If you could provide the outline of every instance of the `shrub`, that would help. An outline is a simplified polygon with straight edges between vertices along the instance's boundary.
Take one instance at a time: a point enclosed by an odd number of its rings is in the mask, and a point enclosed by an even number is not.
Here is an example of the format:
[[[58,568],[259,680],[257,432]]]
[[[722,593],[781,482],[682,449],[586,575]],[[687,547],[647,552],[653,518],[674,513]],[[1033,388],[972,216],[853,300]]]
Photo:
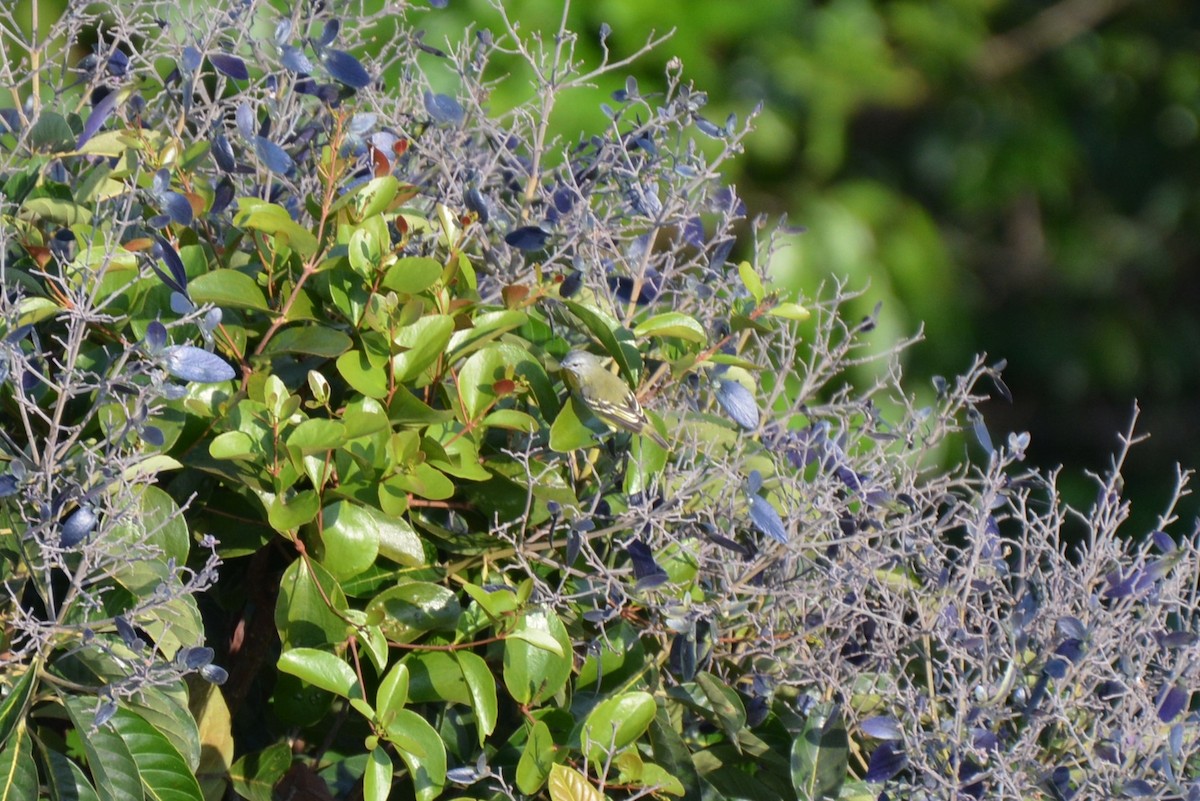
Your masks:
[[[1067,509],[1049,476],[1022,470],[1023,435],[994,448],[978,410],[985,381],[1005,392],[996,366],[980,360],[922,404],[902,383],[900,343],[872,346],[873,319],[849,320],[840,310],[853,293],[835,282],[818,298],[783,297],[764,276],[776,239],[720,179],[720,164],[738,152],[746,124],[705,120],[703,98],[674,63],[654,92],[630,82],[605,105],[608,128],[569,144],[546,136],[560,98],[639,54],[588,67],[574,61],[572,32],[476,31],[442,51],[394,15],[250,3],[219,8],[185,26],[140,7],[99,19],[73,6],[56,25],[65,42],[96,30],[98,43],[79,63],[48,61],[54,38],[26,41],[5,75],[28,102],[4,112],[3,343],[5,586],[9,668],[0,720],[5,770],[18,794],[75,797],[269,798],[273,792],[412,797],[949,798],[1196,797],[1197,536],[1171,538],[1171,507],[1148,537],[1121,537],[1120,469],[1132,427],[1090,510]],[[562,386],[556,363],[573,347],[607,356],[671,444],[603,428]],[[498,55],[520,57],[535,75],[528,104],[492,115],[487,102]],[[962,429],[973,430],[985,456],[974,466],[963,454]],[[1066,548],[1070,520],[1085,532],[1078,549]],[[729,260],[740,237],[747,260]]]

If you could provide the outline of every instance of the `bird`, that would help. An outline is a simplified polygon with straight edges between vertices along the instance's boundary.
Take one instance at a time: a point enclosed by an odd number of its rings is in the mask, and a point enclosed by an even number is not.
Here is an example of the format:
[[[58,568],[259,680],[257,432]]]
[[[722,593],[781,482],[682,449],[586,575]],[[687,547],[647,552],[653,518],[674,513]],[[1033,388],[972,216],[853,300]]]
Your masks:
[[[649,437],[658,445],[666,450],[669,446],[667,441],[656,431],[637,398],[625,381],[605,368],[597,356],[587,351],[575,349],[567,353],[559,363],[568,383],[579,399],[593,415],[610,427]]]

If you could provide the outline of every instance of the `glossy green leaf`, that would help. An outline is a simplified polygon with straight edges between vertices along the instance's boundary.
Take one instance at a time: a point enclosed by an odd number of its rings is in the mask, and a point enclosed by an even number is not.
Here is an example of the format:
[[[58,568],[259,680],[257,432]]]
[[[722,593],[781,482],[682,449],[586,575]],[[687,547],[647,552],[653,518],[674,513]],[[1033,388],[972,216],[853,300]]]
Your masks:
[[[284,648],[317,647],[342,641],[348,624],[336,613],[347,608],[345,596],[337,582],[320,563],[297,559],[287,566],[280,581],[280,591],[275,610],[275,621]]]
[[[273,236],[304,257],[312,256],[318,248],[317,239],[312,233],[295,222],[283,207],[255,198],[244,197],[237,200],[238,212],[235,216],[235,224]]]
[[[370,507],[365,507],[377,525],[379,555],[403,566],[412,567],[426,565],[426,560],[424,546],[420,538],[405,519],[399,518],[389,518]]]
[[[21,726],[0,751],[0,801],[32,801],[38,798],[38,777],[31,739]]]
[[[165,491],[155,486],[147,486],[140,490],[137,513],[128,515],[109,532],[110,542],[117,548],[145,555],[118,562],[113,568],[113,578],[130,591],[139,594],[152,592],[159,584],[173,578],[170,562],[180,565],[186,563],[191,541],[186,522],[177,504]]]
[[[459,389],[467,419],[474,420],[485,410],[497,401],[499,397],[493,388],[496,382],[505,379],[522,379],[529,384],[544,416],[549,419],[558,411],[558,399],[551,382],[540,362],[533,358],[528,351],[511,344],[494,344],[481,349],[470,356],[460,369],[458,379]]]
[[[405,663],[401,662],[394,665],[388,672],[380,683],[376,695],[376,708],[380,721],[386,722],[408,703],[409,691],[409,670]]]
[[[632,333],[625,329],[615,320],[608,315],[591,306],[569,300],[564,302],[567,307],[587,328],[596,338],[608,354],[612,356],[624,378],[632,384],[638,380],[641,367],[641,361],[634,348],[625,346],[632,338]]]
[[[374,365],[362,350],[353,350],[342,354],[336,361],[336,366],[339,373],[354,390],[370,398],[381,399],[387,397],[389,386],[388,371],[383,367]]]
[[[519,790],[526,795],[535,795],[546,782],[555,763],[555,744],[549,728],[544,721],[534,721],[528,738],[523,747],[516,771],[516,783]]]
[[[69,715],[83,747],[97,792],[103,797],[112,801],[144,801],[145,795],[138,777],[138,767],[124,739],[108,724],[93,730],[92,725],[96,709],[95,700],[70,697],[63,699]]]
[[[188,286],[189,296],[197,304],[210,303],[223,308],[245,308],[266,311],[269,307],[261,288],[250,276],[232,269],[218,269],[193,278]]]
[[[223,798],[230,782],[230,774],[234,760],[235,747],[230,710],[221,689],[198,676],[190,676],[188,680],[187,704],[192,724],[198,729],[198,741],[202,744],[198,766],[195,773],[203,794],[208,801]]]
[[[570,639],[565,627],[553,610],[541,608],[531,608],[524,613],[505,641],[503,672],[505,684],[513,698],[520,704],[537,704],[554,695],[564,686],[570,674],[572,665],[572,651]]]
[[[119,708],[111,720],[111,724],[129,749],[137,768],[147,801],[203,801],[199,785],[182,755],[174,748],[166,737],[138,715],[123,708]]]
[[[247,754],[237,760],[230,771],[231,782],[239,795],[251,801],[275,801],[274,788],[279,781],[291,766],[292,754],[287,742],[279,742],[261,751]]]
[[[793,785],[800,801],[819,801],[837,798],[848,773],[849,743],[844,719],[840,707],[835,704],[831,708],[827,706],[811,713],[802,731],[793,742],[791,752],[791,771]]]
[[[190,770],[195,771],[199,764],[201,751],[200,735],[196,721],[189,709],[189,694],[183,682],[179,680],[176,684],[161,687],[149,686],[142,689],[136,696],[123,702],[124,706],[142,718],[157,731],[166,737],[184,759]]]
[[[271,502],[267,510],[269,524],[276,531],[286,534],[290,534],[300,527],[314,520],[320,509],[320,496],[313,490],[305,490],[285,500],[280,496],[276,496]]]
[[[37,686],[36,676],[40,662],[35,661],[25,667],[0,702],[0,746],[5,745],[16,728],[26,717],[30,701]],[[9,668],[9,674],[15,673],[18,668]]]
[[[401,258],[389,267],[381,283],[382,288],[410,295],[420,293],[436,283],[444,270],[443,264],[432,258],[421,256]]]
[[[689,315],[678,312],[666,312],[649,318],[637,324],[634,328],[634,333],[637,337],[644,338],[653,336],[668,337],[675,337],[704,345],[707,341],[707,334],[702,325]]]
[[[350,349],[354,342],[346,333],[320,325],[304,325],[285,328],[277,333],[269,342],[264,352],[270,354],[293,353],[330,358],[336,358]]]
[[[394,767],[391,758],[384,748],[377,746],[370,752],[363,778],[363,801],[387,801],[391,791],[393,781]]]
[[[40,750],[41,754],[42,774],[49,791],[49,801],[100,801],[100,797],[88,778],[77,764],[65,755],[43,746]],[[7,797],[1,792],[0,797]]]
[[[712,711],[720,725],[732,742],[737,742],[737,736],[746,724],[746,715],[743,703],[735,690],[710,673],[701,672],[696,675],[695,682],[702,692],[707,703],[707,708]]]
[[[384,175],[372,179],[358,189],[354,197],[354,202],[356,209],[356,216],[360,219],[365,219],[379,214],[385,211],[396,197],[400,187],[398,179],[392,175]]]
[[[607,698],[595,706],[586,718],[583,726],[582,745],[588,758],[598,765],[617,751],[633,743],[644,734],[656,715],[657,706],[653,697],[647,692],[634,691]]]
[[[471,706],[472,700],[471,689],[462,671],[460,664],[451,653],[444,651],[416,652],[405,657],[403,664],[407,667],[409,676],[408,695],[410,703],[448,702]]]
[[[247,433],[240,431],[227,431],[216,436],[209,445],[209,452],[212,457],[219,460],[254,459],[260,455],[254,439]]]
[[[426,315],[411,325],[401,329],[394,335],[392,343],[403,350],[393,358],[392,362],[395,378],[398,382],[408,382],[413,380],[445,353],[446,347],[454,328],[453,319],[446,315]]]
[[[789,302],[782,302],[772,307],[768,312],[769,315],[789,320],[801,322],[807,321],[811,316],[809,310],[798,304]]]
[[[446,755],[444,745],[436,731],[421,716],[410,710],[400,710],[393,722],[386,727],[387,738],[398,745],[397,752],[408,767],[417,801],[430,801],[442,793],[446,778]],[[424,753],[419,754],[402,746],[402,742],[419,743]]]
[[[315,453],[320,453],[340,447],[344,442],[346,437],[345,426],[341,421],[321,418],[315,418],[302,421],[287,436],[287,446],[304,454]]]
[[[481,747],[485,744],[485,738],[495,730],[498,714],[498,706],[495,677],[483,658],[476,654],[468,651],[459,651],[454,654],[470,693],[472,708],[475,712],[478,740]]]
[[[518,310],[507,309],[498,311],[482,312],[475,315],[471,321],[471,327],[456,331],[452,336],[448,346],[448,357],[453,363],[509,331],[515,330],[526,324],[529,318],[527,314]]]
[[[361,698],[361,692],[354,670],[342,659],[331,653],[313,648],[294,648],[283,652],[279,657],[277,665],[281,671],[298,677],[307,683],[344,698]]]
[[[321,515],[323,527],[320,534],[322,545],[321,562],[335,578],[342,580],[350,578],[363,572],[374,563],[379,550],[380,516],[371,509],[351,501],[339,500],[325,507]]]
[[[743,284],[757,303],[761,303],[765,295],[765,291],[762,282],[752,264],[747,261],[743,261],[738,266],[738,272]]]
[[[560,453],[565,453],[595,446],[598,441],[596,433],[584,423],[582,419],[593,419],[592,414],[585,409],[581,411],[579,402],[572,394],[560,410],[551,427],[549,444],[551,449]]]
[[[665,708],[659,708],[648,729],[652,752],[655,762],[662,766],[669,774],[682,782],[684,801],[702,801],[701,781],[690,751],[680,735],[675,729]]]
[[[443,586],[427,582],[408,582],[384,591],[371,600],[367,610],[369,614],[383,614],[380,627],[390,639],[406,642],[428,631],[453,629],[462,610],[455,594]]]
[[[604,797],[596,787],[591,784],[583,774],[573,768],[557,764],[551,767],[548,783],[548,789],[551,801],[604,801]]]

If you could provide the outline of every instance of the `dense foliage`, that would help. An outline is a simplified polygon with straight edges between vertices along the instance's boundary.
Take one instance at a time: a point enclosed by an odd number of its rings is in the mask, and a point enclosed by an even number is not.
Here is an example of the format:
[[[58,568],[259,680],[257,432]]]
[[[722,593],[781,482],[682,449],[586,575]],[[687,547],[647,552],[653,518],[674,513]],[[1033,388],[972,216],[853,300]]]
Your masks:
[[[656,43],[618,54],[600,30],[600,61],[581,61],[570,30],[527,31],[511,20],[434,45],[394,14],[250,3],[183,21],[154,6],[64,14],[51,37],[7,45],[19,105],[1,110],[0,341],[0,514],[5,662],[0,720],[0,776],[5,797],[26,798],[477,798],[1047,798],[1200,796],[1200,736],[1192,703],[1200,646],[1197,533],[1178,532],[1169,506],[1152,532],[1119,532],[1128,514],[1119,476],[1132,431],[1089,508],[1073,511],[1059,499],[1055,478],[1022,467],[1029,436],[1014,434],[995,447],[977,407],[985,391],[1007,392],[995,366],[978,359],[923,406],[904,384],[896,356],[907,342],[878,338],[877,316],[846,313],[857,294],[838,281],[804,297],[766,279],[781,234],[754,220],[721,172],[749,131],[737,116],[714,119],[675,61],[654,89],[626,79],[601,109],[602,127],[566,142],[551,133],[561,95],[623,70]],[[667,444],[603,427],[564,386],[557,360],[580,347],[605,358],[638,395]],[[496,59],[519,58],[533,78],[528,98],[507,110],[490,107]],[[1070,520],[1086,530],[1079,549],[1064,546]],[[86,35],[99,37],[85,57],[63,55]],[[867,359],[878,363],[866,383],[848,378]],[[977,465],[965,458],[962,430],[973,432]],[[751,259],[730,261],[738,236]]]

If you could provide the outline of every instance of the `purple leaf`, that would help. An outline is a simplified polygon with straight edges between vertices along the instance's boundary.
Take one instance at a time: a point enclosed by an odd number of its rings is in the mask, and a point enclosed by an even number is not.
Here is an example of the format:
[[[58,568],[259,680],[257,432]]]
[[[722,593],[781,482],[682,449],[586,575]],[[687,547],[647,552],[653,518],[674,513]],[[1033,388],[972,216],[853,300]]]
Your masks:
[[[320,48],[324,48],[331,44],[337,37],[340,31],[340,21],[334,17],[325,22],[322,32],[316,41],[316,45]]]
[[[184,48],[182,56],[182,65],[185,71],[189,73],[195,72],[201,64],[203,59],[203,55],[200,50],[193,46],[189,45]]]
[[[82,130],[76,144],[76,149],[79,149],[98,132],[121,100],[123,93],[119,91],[113,91],[105,95],[94,107],[92,112]]]
[[[161,271],[154,262],[150,263],[153,269],[168,287],[181,294],[187,295],[187,276],[185,267],[181,259],[170,243],[160,235],[154,234],[156,243],[150,252],[165,263],[169,271],[169,276]]]
[[[1173,720],[1188,706],[1190,699],[1190,693],[1176,684],[1171,686],[1162,696],[1158,708],[1158,716],[1161,722],[1169,723]]]
[[[325,49],[319,54],[325,68],[334,79],[353,89],[361,89],[369,85],[371,81],[370,76],[358,60],[353,56],[346,52],[334,49]]]
[[[435,121],[459,126],[465,118],[465,112],[456,99],[444,94],[436,94],[426,89],[423,99],[425,109]]]
[[[217,685],[223,685],[228,678],[228,674],[226,670],[216,665],[206,665],[201,668],[199,672],[202,678],[211,683]]]
[[[236,161],[232,147],[228,139],[223,134],[219,133],[214,138],[212,144],[212,153],[219,169],[226,173],[233,172],[236,167]]]
[[[721,407],[732,420],[743,429],[750,431],[758,428],[760,417],[759,409],[752,393],[739,382],[726,379],[718,382],[716,396]]]
[[[90,505],[81,505],[69,516],[63,524],[60,539],[60,546],[66,548],[72,547],[89,535],[94,529],[97,523],[97,518]]]
[[[254,138],[256,154],[270,172],[286,175],[292,171],[295,165],[293,160],[283,148],[264,137],[260,136]]]
[[[249,73],[245,64],[241,58],[225,53],[214,53],[209,55],[209,61],[219,72],[235,80],[249,80]]]
[[[860,729],[867,735],[876,739],[888,741],[901,740],[903,736],[902,730],[898,722],[893,718],[885,716],[873,716],[861,722]]]
[[[151,352],[155,353],[161,350],[166,344],[168,335],[165,326],[156,319],[148,324],[143,342]]]
[[[180,659],[183,665],[189,670],[196,670],[212,663],[214,656],[214,652],[212,648],[206,647],[190,647],[181,652]]]
[[[232,380],[236,374],[233,368],[217,355],[190,345],[172,346],[166,350],[166,368],[171,375],[184,381],[202,383],[211,383]]]
[[[522,226],[508,233],[505,237],[505,242],[512,247],[522,251],[533,251],[543,248],[551,234],[538,226]]]
[[[173,222],[182,226],[189,226],[193,218],[193,209],[188,199],[183,195],[174,191],[164,192],[161,200],[164,210]]]
[[[788,540],[787,531],[778,513],[768,501],[757,495],[750,495],[750,515],[752,523],[758,531],[782,544],[786,544]]]
[[[312,73],[315,68],[303,51],[296,47],[291,45],[286,45],[282,48],[281,61],[286,70],[303,75],[308,75]]]
[[[239,130],[243,137],[249,139],[255,136],[256,117],[249,104],[243,101],[238,105],[235,113],[236,121]]]
[[[703,117],[698,115],[695,118],[696,127],[703,133],[713,138],[722,139],[725,133],[717,126]]]
[[[907,766],[908,760],[902,750],[891,742],[884,742],[872,752],[867,771],[862,780],[869,783],[879,783],[887,781],[898,774]]]
[[[128,72],[129,61],[128,57],[122,52],[117,50],[110,55],[107,62],[107,69],[110,75],[117,77],[122,77]]]

